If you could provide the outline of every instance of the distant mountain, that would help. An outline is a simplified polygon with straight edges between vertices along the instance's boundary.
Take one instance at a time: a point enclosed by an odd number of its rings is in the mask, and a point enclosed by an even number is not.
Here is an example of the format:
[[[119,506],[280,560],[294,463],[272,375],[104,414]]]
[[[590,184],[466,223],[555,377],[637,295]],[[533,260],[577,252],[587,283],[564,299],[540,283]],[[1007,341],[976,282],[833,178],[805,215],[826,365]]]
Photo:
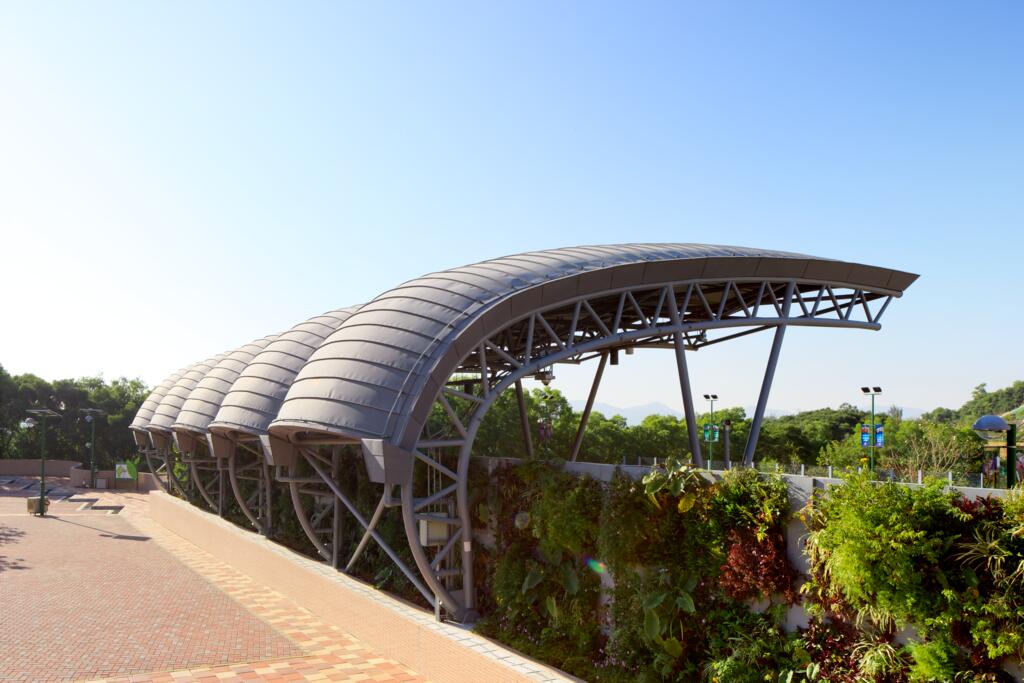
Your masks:
[[[634,425],[639,424],[646,416],[654,414],[659,415],[670,415],[681,418],[682,413],[660,402],[654,402],[642,405],[626,407],[620,407],[600,402],[595,402],[593,410],[601,413],[607,417],[618,415],[624,416],[629,424]],[[569,401],[574,411],[582,411],[586,402],[582,400]]]

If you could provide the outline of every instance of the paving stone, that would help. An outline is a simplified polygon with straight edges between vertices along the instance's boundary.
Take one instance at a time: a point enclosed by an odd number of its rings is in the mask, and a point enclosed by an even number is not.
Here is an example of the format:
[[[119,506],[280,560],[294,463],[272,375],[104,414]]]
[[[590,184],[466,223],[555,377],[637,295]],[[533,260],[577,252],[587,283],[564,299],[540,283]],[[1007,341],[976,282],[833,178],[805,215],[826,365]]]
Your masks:
[[[77,498],[99,498],[93,505],[53,499],[48,517],[36,518],[25,513],[25,499],[31,491],[0,484],[0,599],[4,617],[0,622],[0,681],[54,681],[87,680],[123,683],[209,682],[271,680],[360,681],[423,681],[415,672],[380,656],[342,630],[326,624],[266,586],[262,586],[148,519],[145,493],[67,490]],[[92,507],[124,508],[96,510]]]

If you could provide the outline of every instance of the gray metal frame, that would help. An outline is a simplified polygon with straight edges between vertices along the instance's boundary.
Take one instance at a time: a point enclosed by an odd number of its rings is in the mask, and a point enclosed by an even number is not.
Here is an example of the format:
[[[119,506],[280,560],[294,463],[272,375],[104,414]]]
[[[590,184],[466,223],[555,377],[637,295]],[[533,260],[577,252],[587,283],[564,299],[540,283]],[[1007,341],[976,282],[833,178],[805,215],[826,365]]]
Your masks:
[[[175,443],[174,425],[183,406],[192,392],[204,377],[222,361],[226,354],[219,354],[214,357],[190,366],[168,390],[154,410],[146,429],[150,436],[151,448],[144,451],[148,464],[166,491],[173,489],[181,496],[188,499],[195,485],[194,476],[179,477],[175,473],[179,453]]]
[[[575,298],[540,309],[494,330],[462,358],[446,384],[433,399],[449,420],[449,430],[440,434],[421,433],[412,451],[416,468],[428,468],[445,482],[429,497],[416,496],[414,475],[402,487],[402,509],[408,540],[419,570],[446,608],[459,619],[471,618],[475,608],[471,533],[468,484],[468,470],[473,441],[486,412],[502,392],[556,363],[576,363],[599,359],[591,400],[610,351],[632,347],[672,348],[675,352],[693,460],[697,466],[704,466],[684,353],[756,331],[776,330],[743,462],[751,464],[785,330],[788,326],[845,328],[875,330],[893,295],[819,282],[790,280],[704,280],[673,283]],[[420,541],[420,523],[437,522],[450,526],[449,542],[430,556]],[[421,512],[424,505],[450,502],[456,514],[442,515]],[[583,436],[582,423],[570,459],[578,452]],[[470,409],[460,415],[451,399],[457,399]],[[473,392],[464,391],[474,374]],[[459,580],[453,580],[452,568],[460,569]],[[590,410],[585,409],[582,420],[584,425]],[[881,301],[872,311],[872,302]]]
[[[216,456],[221,471],[226,472],[231,491],[242,512],[259,533],[269,536],[273,534],[273,503],[275,496],[275,482],[284,483],[286,467],[280,467],[282,475],[275,479],[272,455],[260,440],[278,410],[293,379],[308,358],[328,336],[360,308],[353,306],[327,312],[304,321],[275,337],[241,369],[218,406],[217,412],[209,426],[209,452]],[[322,555],[322,544],[300,504],[295,503],[296,513],[312,544]],[[247,494],[244,482],[255,482],[253,490]]]
[[[190,368],[183,368],[166,379],[151,392],[138,411],[129,428],[140,453],[145,457],[150,470],[161,489],[167,492],[169,484],[165,470],[165,464],[156,464],[156,452],[153,447],[150,435],[147,429],[156,409],[169,391]]]
[[[616,364],[619,352],[643,348],[673,349],[694,464],[703,465],[686,352],[764,330],[775,332],[743,461],[752,462],[785,332],[789,326],[878,330],[885,309],[918,277],[910,273],[783,252],[694,244],[632,244],[566,248],[509,256],[417,278],[384,293],[323,332],[298,331],[289,348],[268,346],[238,375],[208,431],[207,444],[217,468],[204,472],[209,463],[194,461],[188,483],[173,477],[174,456],[164,422],[195,372],[191,368],[165,393],[147,425],[154,459],[163,458],[171,487],[194,486],[208,504],[224,500],[226,482],[254,526],[265,531],[271,521],[261,510],[272,498],[271,478],[288,486],[297,518],[319,554],[336,567],[350,570],[370,540],[376,541],[433,607],[463,622],[474,618],[473,535],[468,486],[469,460],[475,436],[489,408],[505,389],[515,388],[527,454],[534,453],[522,382],[559,364],[598,361],[592,387],[568,459],[575,460],[584,449],[587,423],[607,363]],[[354,446],[382,494],[371,519],[364,518],[339,487],[339,475],[359,456],[343,450]],[[388,509],[399,507],[415,567],[408,567],[375,530]],[[363,528],[362,538],[351,553],[339,547],[339,528],[351,517]],[[240,490],[247,477],[259,483],[251,495]]]

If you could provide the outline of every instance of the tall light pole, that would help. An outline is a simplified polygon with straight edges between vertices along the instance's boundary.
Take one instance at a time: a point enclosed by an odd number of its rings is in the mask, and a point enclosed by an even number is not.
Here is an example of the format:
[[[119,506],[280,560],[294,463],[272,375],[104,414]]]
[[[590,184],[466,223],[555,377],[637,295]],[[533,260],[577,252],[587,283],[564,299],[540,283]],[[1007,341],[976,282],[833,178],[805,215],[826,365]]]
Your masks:
[[[38,503],[37,513],[40,517],[45,516],[45,471],[46,449],[46,423],[48,419],[60,419],[61,415],[53,410],[43,408],[39,409],[30,409],[25,412],[38,418],[41,423],[41,464],[39,504]],[[24,421],[24,425],[30,428],[34,426],[37,422],[31,417]]]
[[[714,403],[718,398],[717,394],[704,394],[703,397],[710,402],[710,425],[711,431],[708,436],[708,461],[709,463],[713,461],[713,441],[714,419]]]
[[[98,417],[104,414],[104,411],[94,408],[87,408],[80,411],[85,414],[85,421],[90,424],[91,430],[91,435],[89,444],[90,450],[90,488],[95,489],[96,482],[95,449],[95,437],[96,421]]]
[[[872,387],[861,387],[862,393],[871,397],[871,424],[869,438],[869,468],[873,473],[875,466],[876,433],[875,416],[875,397],[882,393],[882,388],[877,386]]]

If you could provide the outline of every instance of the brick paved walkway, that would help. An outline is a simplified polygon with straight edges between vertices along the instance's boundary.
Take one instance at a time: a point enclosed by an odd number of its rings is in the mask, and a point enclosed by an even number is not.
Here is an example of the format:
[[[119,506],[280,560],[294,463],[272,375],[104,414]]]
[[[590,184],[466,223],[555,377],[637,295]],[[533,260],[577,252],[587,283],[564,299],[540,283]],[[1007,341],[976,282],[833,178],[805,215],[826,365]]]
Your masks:
[[[48,519],[27,516],[23,494],[4,492],[0,496],[0,672],[0,681],[242,681],[265,680],[351,681],[417,681],[421,679],[395,662],[379,657],[350,635],[323,623],[276,592],[255,582],[148,519],[144,493],[85,492],[65,501],[53,501]],[[126,506],[117,513],[93,508]]]

